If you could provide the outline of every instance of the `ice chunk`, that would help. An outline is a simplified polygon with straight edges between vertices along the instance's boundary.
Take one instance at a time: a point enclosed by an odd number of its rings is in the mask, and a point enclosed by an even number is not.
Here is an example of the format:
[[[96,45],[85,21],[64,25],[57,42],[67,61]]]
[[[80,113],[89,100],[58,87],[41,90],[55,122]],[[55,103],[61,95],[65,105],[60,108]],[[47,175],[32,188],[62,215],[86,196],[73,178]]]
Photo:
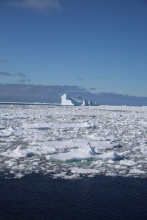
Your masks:
[[[65,177],[66,173],[67,172],[60,172],[62,173],[54,174],[53,177]]]
[[[18,158],[25,157],[30,157],[34,155],[34,153],[30,150],[32,149],[24,149],[20,146],[19,145],[16,149],[12,150],[8,150],[5,152],[0,153],[2,155],[8,157]]]
[[[80,179],[79,174],[77,174],[77,173],[72,175],[68,176],[70,175],[65,175],[64,179],[79,179],[79,177]]]
[[[7,160],[9,161],[5,161],[6,166],[9,167],[17,166],[17,162],[12,160]]]
[[[133,166],[137,165],[137,163],[131,160],[123,160],[119,162],[121,163],[119,164],[129,166]]]
[[[113,160],[120,160],[124,158],[124,155],[122,154],[116,154],[118,153],[111,151],[113,152],[103,153],[96,153],[91,147],[90,143],[88,142],[86,147],[85,148],[71,149],[70,152],[64,153],[55,154],[51,155],[51,159],[67,161],[65,160],[75,160],[90,159],[94,159],[94,158],[106,160],[112,159]]]
[[[20,178],[24,177],[24,174],[20,173],[16,173],[15,176],[15,178]]]
[[[145,174],[145,172],[138,169],[135,169],[135,168],[129,171],[131,172],[128,173],[133,174]]]
[[[74,167],[70,168],[72,173],[83,174],[96,173],[100,172],[99,171],[95,169],[89,169],[83,168]]]
[[[67,151],[67,147],[66,146],[62,147],[51,146],[51,142],[50,145],[45,145],[47,144],[40,146],[31,146],[28,148],[24,149],[23,147],[19,146],[15,149],[14,150],[10,150],[10,149],[5,152],[1,152],[0,155],[6,156],[7,157],[18,158],[27,157],[31,157],[37,155],[47,154],[46,158],[50,158],[50,156],[48,154],[63,152],[66,152]]]

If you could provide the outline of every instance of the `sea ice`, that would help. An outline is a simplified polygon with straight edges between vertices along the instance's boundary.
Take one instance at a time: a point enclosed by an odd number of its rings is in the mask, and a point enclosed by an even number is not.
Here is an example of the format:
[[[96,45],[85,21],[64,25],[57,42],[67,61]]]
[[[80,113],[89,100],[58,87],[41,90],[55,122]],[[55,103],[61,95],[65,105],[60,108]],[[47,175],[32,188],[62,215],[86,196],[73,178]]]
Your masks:
[[[96,175],[135,177],[147,177],[147,138],[146,134],[147,128],[147,107],[108,106],[33,106],[1,105],[0,117],[1,121],[0,128],[0,175],[3,176],[10,174],[10,177],[19,178],[26,174],[39,173],[52,176],[54,178],[74,179],[83,176],[92,177]]]

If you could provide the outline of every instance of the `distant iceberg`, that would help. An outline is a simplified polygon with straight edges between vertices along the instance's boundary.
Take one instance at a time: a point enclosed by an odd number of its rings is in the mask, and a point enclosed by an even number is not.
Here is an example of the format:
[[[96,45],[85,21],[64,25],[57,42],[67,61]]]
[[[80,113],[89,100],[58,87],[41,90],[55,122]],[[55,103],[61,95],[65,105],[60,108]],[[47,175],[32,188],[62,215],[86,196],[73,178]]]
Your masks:
[[[65,94],[61,96],[61,105],[70,105],[77,106],[81,106],[83,103],[82,99],[78,96],[74,97],[71,97],[66,94]]]
[[[82,100],[80,96],[77,96],[73,97],[69,96],[66,94],[65,94],[61,96],[61,105],[65,105],[76,106],[97,106],[99,105],[95,102],[87,100]]]
[[[95,102],[88,100],[83,100],[83,104],[81,105],[88,106],[97,106],[99,105]]]

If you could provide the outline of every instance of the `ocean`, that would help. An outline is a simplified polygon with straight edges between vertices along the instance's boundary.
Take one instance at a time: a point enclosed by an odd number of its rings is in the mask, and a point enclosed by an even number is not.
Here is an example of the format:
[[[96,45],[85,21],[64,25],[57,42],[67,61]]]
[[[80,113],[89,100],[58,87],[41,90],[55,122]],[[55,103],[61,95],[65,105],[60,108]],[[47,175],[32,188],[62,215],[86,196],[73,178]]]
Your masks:
[[[77,179],[73,180],[55,179],[50,178],[48,175],[40,175],[32,174],[19,179],[0,179],[0,218],[6,220],[29,220],[37,219],[67,220],[84,219],[86,220],[97,219],[125,220],[123,219],[132,220],[147,220],[147,179],[117,177],[108,177],[100,176],[92,178]]]

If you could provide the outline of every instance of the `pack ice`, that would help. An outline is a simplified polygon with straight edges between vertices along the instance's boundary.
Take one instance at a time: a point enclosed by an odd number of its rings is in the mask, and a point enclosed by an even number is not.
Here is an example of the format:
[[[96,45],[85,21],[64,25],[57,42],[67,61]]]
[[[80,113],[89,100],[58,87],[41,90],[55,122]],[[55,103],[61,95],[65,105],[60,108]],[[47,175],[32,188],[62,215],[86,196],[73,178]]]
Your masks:
[[[34,173],[38,174],[49,175],[53,178],[58,178],[71,179],[88,177],[91,178],[98,175],[113,176],[134,177],[147,178],[147,138],[146,134],[147,130],[147,107],[107,106],[38,106],[4,105],[0,105],[0,178],[19,178]]]

